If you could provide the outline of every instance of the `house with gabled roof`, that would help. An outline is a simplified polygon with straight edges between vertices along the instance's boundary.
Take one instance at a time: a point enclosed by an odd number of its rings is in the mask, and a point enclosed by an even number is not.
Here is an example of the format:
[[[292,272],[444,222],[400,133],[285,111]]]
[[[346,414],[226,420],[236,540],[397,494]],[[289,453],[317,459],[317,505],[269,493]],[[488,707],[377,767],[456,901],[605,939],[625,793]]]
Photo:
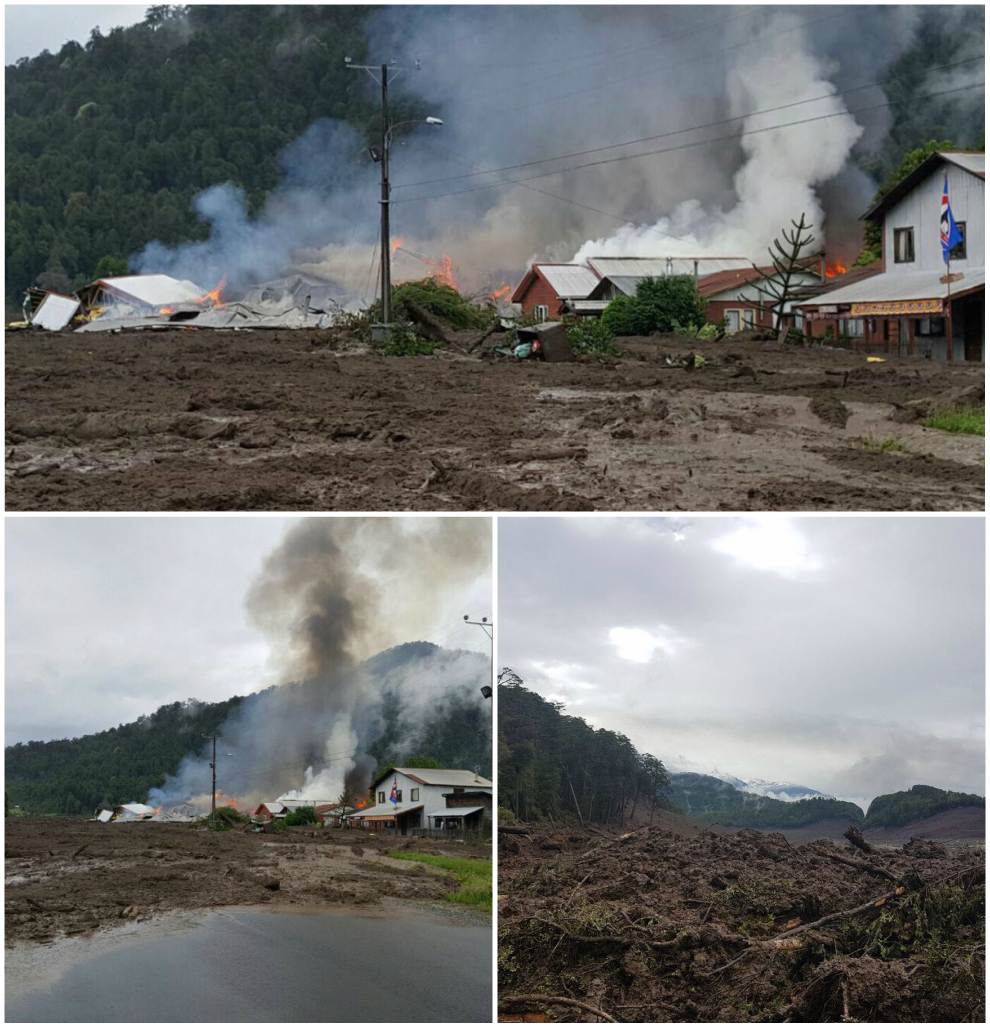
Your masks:
[[[479,830],[491,818],[493,783],[476,772],[459,769],[407,768],[392,767],[376,777],[370,788],[373,804],[348,816],[345,820],[348,826],[375,831],[389,831],[404,835],[419,831],[452,830],[462,831]]]
[[[880,272],[853,280],[838,280],[800,307],[805,334],[818,338],[845,338],[860,349],[906,355],[920,355],[942,360],[983,361],[985,296],[985,157],[982,152],[938,151],[932,154],[866,211],[862,218],[880,226],[882,245]],[[944,261],[940,237],[941,199],[946,183],[954,219],[963,238],[951,253],[948,269]]]
[[[541,322],[558,318],[563,313],[564,307],[569,301],[585,301],[598,282],[598,276],[586,265],[574,263],[534,262],[512,294],[511,301],[520,305],[525,316],[532,317]]]

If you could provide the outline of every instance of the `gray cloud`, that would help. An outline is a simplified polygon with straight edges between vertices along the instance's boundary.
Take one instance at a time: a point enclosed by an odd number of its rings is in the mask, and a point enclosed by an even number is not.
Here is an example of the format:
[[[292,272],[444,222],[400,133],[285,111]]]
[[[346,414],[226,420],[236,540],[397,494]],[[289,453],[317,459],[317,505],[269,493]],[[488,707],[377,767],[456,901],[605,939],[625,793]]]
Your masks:
[[[516,666],[531,687],[598,725],[626,732],[636,744],[673,764],[723,770],[744,777],[790,779],[863,802],[878,793],[919,783],[984,792],[983,534],[980,519],[873,518],[721,519],[513,519],[500,522],[500,662]]]
[[[190,698],[217,700],[283,682],[288,669],[277,640],[252,618],[245,601],[266,560],[291,528],[307,518],[8,518],[6,525],[6,635],[5,742],[78,736],[129,721],[168,702]],[[490,614],[490,579],[484,572],[460,578],[444,593],[440,588],[445,575],[436,573],[437,590],[418,606],[390,580],[393,570],[430,561],[429,533],[409,532],[402,555],[390,554],[373,521],[362,530],[354,520],[354,569],[380,594],[383,617],[363,631],[357,660],[375,650],[411,640],[405,633],[451,648],[487,652],[479,632],[460,622],[465,609]],[[463,551],[473,534],[452,524],[445,552],[451,561],[470,559]],[[478,534],[484,537],[490,522],[478,522]]]
[[[45,50],[55,54],[68,41],[72,40],[85,44],[93,28],[99,26],[104,35],[116,27],[125,27],[142,21],[147,8],[145,4],[107,5],[74,4],[70,5],[6,4],[4,12],[5,34],[5,63],[9,65],[22,58],[35,56]]]

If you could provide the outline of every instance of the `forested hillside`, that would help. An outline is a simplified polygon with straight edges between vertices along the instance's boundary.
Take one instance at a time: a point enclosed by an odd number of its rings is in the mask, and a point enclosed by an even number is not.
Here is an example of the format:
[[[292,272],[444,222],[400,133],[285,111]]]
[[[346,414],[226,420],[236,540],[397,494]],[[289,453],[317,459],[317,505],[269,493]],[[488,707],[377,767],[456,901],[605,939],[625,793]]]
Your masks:
[[[190,6],[152,6],[143,24],[102,34],[95,30],[85,46],[74,43],[6,68],[6,287],[8,302],[33,282],[63,290],[83,283],[95,274],[125,270],[126,260],[154,238],[171,244],[203,235],[190,201],[203,188],[230,180],[245,189],[253,212],[281,176],[277,154],[318,118],[328,117],[375,129],[375,97],[366,80],[345,68],[344,56],[364,57],[363,25],[371,8],[339,6]]]
[[[5,748],[5,788],[8,801],[28,813],[91,814],[97,806],[144,799],[149,789],[163,784],[167,775],[176,771],[184,755],[202,749],[205,736],[219,730],[226,718],[245,700],[240,696],[218,703],[200,703],[194,700],[169,704],[131,723],[74,739],[21,743]]]
[[[866,816],[866,825],[872,827],[897,827],[924,819],[945,811],[961,807],[976,806],[985,807],[985,797],[939,789],[931,786],[918,784],[907,790],[876,797],[871,803]]]
[[[621,824],[627,818],[646,814],[664,804],[661,796],[669,778],[661,761],[650,754],[640,754],[625,735],[602,729],[594,729],[581,718],[563,714],[562,704],[550,702],[524,687],[519,677],[504,668],[499,679],[498,710],[499,740],[499,804],[525,820],[564,815],[590,822]]]
[[[673,807],[684,813],[702,820],[733,827],[766,828],[799,827],[832,818],[844,818],[855,824],[863,821],[863,811],[855,804],[830,798],[811,798],[788,802],[742,791],[713,776],[691,773],[672,774],[669,793]]]
[[[91,814],[97,806],[145,799],[152,788],[161,788],[179,769],[183,756],[206,753],[207,737],[221,731],[227,718],[237,710],[243,720],[262,720],[265,737],[293,731],[292,709],[308,711],[319,720],[326,684],[310,682],[279,687],[217,703],[184,702],[168,704],[130,724],[69,740],[23,743],[5,748],[7,802],[29,814]],[[428,643],[410,643],[387,650],[361,665],[358,674],[376,684],[371,693],[382,706],[365,712],[370,727],[366,729],[366,750],[380,768],[419,757],[436,762],[437,766],[480,770],[484,776],[491,776],[490,709],[477,699],[473,682],[438,689],[410,723],[399,693],[402,669],[430,669],[425,662],[438,655],[458,656]],[[293,769],[285,766],[267,784],[277,792],[299,786]],[[249,784],[261,786],[262,767],[251,773]],[[307,761],[319,766],[322,744]],[[332,718],[327,718],[326,733],[332,730]],[[282,703],[270,703],[277,693]]]

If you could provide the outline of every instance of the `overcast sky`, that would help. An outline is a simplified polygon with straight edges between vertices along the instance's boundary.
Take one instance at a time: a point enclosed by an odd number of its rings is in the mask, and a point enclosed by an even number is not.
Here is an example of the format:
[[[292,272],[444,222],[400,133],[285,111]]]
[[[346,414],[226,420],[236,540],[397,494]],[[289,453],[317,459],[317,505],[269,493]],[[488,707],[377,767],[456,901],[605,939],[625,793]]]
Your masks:
[[[143,20],[148,4],[114,5],[74,4],[70,5],[22,4],[7,3],[4,10],[5,30],[5,64],[11,64],[23,57],[33,57],[46,49],[55,54],[69,39],[85,44],[93,28],[99,26],[103,34],[108,34],[112,28],[131,25]]]
[[[513,666],[531,688],[594,724],[627,734],[638,748],[654,753],[674,769],[708,771],[807,785],[860,803],[920,783],[984,794],[984,675],[983,522],[976,518],[763,518],[693,519],[501,519],[499,531],[499,664]]]
[[[5,728],[7,744],[34,739],[73,737],[131,721],[167,702],[192,698],[216,700],[277,684],[273,653],[246,613],[245,596],[264,559],[298,518],[75,518],[6,518],[6,653]],[[489,652],[482,631],[462,623],[463,613],[491,614],[491,586],[487,575],[450,592],[448,601],[425,613],[428,629],[414,635],[453,648]],[[403,626],[385,616],[384,645],[405,643]],[[486,546],[490,522],[484,518],[478,527]]]

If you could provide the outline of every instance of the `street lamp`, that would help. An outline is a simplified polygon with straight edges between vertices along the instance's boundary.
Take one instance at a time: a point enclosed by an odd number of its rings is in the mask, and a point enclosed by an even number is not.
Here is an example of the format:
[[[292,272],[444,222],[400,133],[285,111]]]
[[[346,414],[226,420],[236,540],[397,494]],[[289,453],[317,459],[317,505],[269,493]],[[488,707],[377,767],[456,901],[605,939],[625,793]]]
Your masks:
[[[462,617],[466,623],[478,626],[483,630],[490,640],[490,681],[494,674],[494,642],[493,638],[494,624],[490,621],[488,617],[482,617],[479,621],[470,619],[470,615],[466,614]],[[482,687],[480,691],[485,699],[491,699],[493,694],[491,683]]]

